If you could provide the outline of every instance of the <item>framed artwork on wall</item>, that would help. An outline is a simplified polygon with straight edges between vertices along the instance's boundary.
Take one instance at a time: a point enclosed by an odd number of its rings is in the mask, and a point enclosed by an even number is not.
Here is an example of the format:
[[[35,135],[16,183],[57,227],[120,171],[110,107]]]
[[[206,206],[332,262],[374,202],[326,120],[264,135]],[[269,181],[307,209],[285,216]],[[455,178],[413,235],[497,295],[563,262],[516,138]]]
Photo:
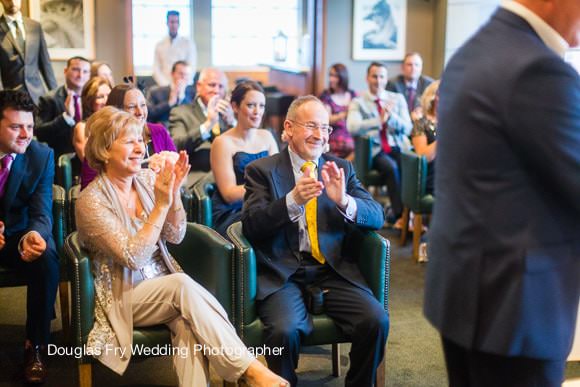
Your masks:
[[[352,28],[353,60],[402,60],[406,50],[406,36],[407,0],[353,0],[353,19]]]
[[[29,0],[29,10],[31,18],[38,21],[42,26],[51,59],[56,60],[65,60],[73,56],[81,56],[91,59],[95,58],[94,26],[95,22],[94,0]]]

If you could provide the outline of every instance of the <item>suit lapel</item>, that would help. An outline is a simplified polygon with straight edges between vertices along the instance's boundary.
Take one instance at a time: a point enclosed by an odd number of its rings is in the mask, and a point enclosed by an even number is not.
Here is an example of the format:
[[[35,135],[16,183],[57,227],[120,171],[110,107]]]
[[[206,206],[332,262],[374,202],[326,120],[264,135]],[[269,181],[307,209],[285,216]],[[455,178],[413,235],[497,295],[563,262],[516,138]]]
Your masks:
[[[285,148],[280,154],[279,160],[275,168],[271,171],[271,175],[276,196],[274,199],[279,199],[287,195],[295,186],[295,181],[289,154],[288,152],[288,148]],[[285,234],[288,246],[298,260],[300,259],[299,252],[298,223],[296,222],[285,229]]]
[[[25,27],[26,34],[25,45],[25,52],[35,52],[34,47],[35,43],[36,45],[36,40],[37,36],[34,32],[33,24],[30,20],[26,19],[23,19],[23,23]]]
[[[24,54],[19,46],[16,42],[11,32],[6,19],[3,15],[0,20],[0,27],[7,38],[11,44],[18,53],[20,57],[24,60]]]
[[[25,154],[17,154],[10,168],[10,173],[6,185],[5,192],[3,200],[4,204],[4,214],[8,213],[10,207],[13,202],[17,192],[20,187],[24,174],[27,169],[28,160]]]
[[[294,188],[295,184],[294,174],[288,151],[288,147],[281,152],[280,157],[275,169],[271,173],[272,178],[276,192],[276,200],[284,196]]]

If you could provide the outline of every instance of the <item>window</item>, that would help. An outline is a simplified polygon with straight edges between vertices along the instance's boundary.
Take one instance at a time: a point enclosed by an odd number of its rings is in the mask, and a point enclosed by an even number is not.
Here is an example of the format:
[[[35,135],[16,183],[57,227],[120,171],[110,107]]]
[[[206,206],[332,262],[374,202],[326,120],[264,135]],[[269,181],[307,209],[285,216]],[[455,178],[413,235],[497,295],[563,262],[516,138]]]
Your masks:
[[[151,75],[153,63],[155,46],[160,40],[168,34],[166,19],[167,10],[177,10],[180,14],[180,26],[178,34],[182,36],[191,37],[192,25],[192,17],[191,0],[173,0],[169,2],[165,0],[132,0],[132,21],[133,29],[132,33],[133,43],[133,58],[134,70],[137,75]]]
[[[303,17],[302,0],[213,0],[211,15],[212,43],[212,64],[216,66],[249,66],[274,62],[274,37],[285,34],[287,41],[287,52],[285,65],[298,66],[301,61],[301,44],[303,40]]]

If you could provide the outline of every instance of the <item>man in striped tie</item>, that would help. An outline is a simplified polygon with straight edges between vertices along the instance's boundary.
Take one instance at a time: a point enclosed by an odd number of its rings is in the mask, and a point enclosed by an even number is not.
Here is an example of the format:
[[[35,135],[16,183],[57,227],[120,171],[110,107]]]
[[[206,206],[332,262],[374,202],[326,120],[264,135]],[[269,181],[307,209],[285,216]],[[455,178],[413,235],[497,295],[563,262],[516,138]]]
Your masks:
[[[53,151],[48,147],[32,140],[34,121],[33,117],[34,105],[28,94],[23,91],[3,90],[0,94],[0,219],[0,265],[18,270],[29,279],[27,294],[27,313],[24,370],[24,378],[27,383],[43,383],[46,378],[46,366],[43,359],[49,339],[59,275],[59,263],[55,245],[52,235],[52,188],[54,173]]]
[[[258,265],[258,313],[265,327],[264,340],[268,347],[283,347],[282,355],[266,356],[269,367],[294,385],[297,383],[296,369],[302,338],[313,331],[312,314],[318,312],[317,301],[306,305],[305,298],[320,301],[324,306],[324,311],[352,341],[351,366],[346,378],[346,386],[372,386],[376,375],[376,368],[382,359],[389,328],[389,319],[381,304],[374,298],[357,265],[358,257],[343,250],[343,240],[350,225],[366,229],[380,229],[384,221],[382,208],[360,184],[349,162],[324,153],[331,130],[328,113],[317,97],[305,96],[297,99],[290,105],[284,125],[288,148],[278,154],[255,161],[246,167],[246,192],[242,214],[243,232],[255,249]]]

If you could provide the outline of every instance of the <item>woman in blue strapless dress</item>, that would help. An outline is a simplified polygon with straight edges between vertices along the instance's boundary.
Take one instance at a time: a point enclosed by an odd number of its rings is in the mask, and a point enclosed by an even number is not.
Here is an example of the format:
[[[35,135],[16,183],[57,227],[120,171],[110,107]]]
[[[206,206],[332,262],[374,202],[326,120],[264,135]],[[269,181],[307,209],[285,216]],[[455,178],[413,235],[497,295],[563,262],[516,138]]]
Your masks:
[[[217,187],[212,197],[212,216],[214,228],[222,235],[226,236],[227,227],[240,219],[243,198],[245,193],[244,182],[244,173],[247,165],[257,159],[278,153],[277,143],[269,131],[257,128],[261,125],[265,107],[265,98],[263,89],[259,84],[253,81],[246,81],[237,85],[231,96],[231,104],[237,119],[237,125],[213,140],[210,155],[211,167]]]

